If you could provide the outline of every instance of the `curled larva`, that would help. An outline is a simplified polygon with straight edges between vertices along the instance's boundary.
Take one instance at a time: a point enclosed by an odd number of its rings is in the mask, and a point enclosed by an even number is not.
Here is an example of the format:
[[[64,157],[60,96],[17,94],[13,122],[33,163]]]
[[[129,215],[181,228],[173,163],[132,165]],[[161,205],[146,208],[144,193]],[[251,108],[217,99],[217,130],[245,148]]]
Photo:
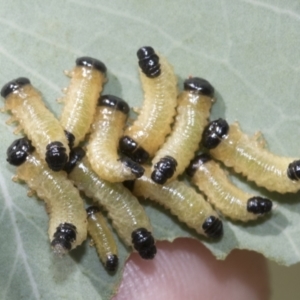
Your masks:
[[[30,154],[33,150],[30,141],[25,138],[14,141],[7,151],[7,160],[10,164],[18,166],[15,180],[21,180],[27,183],[31,190],[35,191],[38,196],[45,201],[49,215],[49,227],[48,232],[52,247],[55,253],[61,255],[78,246],[86,239],[87,233],[87,218],[83,203],[78,190],[73,186],[72,182],[68,180],[65,172],[54,172],[47,167],[38,157],[36,153]]]
[[[163,184],[177,178],[178,175],[182,174],[197,150],[201,139],[204,128],[207,124],[214,95],[214,89],[208,81],[201,78],[196,77],[185,80],[184,85],[184,91],[179,95],[178,100],[177,113],[171,134],[163,145],[158,151],[152,161],[152,170],[151,177],[154,182],[159,184]]]
[[[101,213],[99,208],[96,206],[91,206],[87,209],[88,221],[88,233],[92,239],[92,245],[95,245],[99,257],[105,268],[109,271],[113,272],[117,269],[118,265],[118,251],[116,242],[113,236],[112,232],[108,226],[106,221],[104,217]]]
[[[99,60],[89,57],[81,57],[76,60],[76,65],[71,72],[66,72],[71,78],[70,84],[66,90],[65,96],[58,100],[64,102],[64,107],[60,118],[60,122],[62,126],[66,131],[70,138],[72,147],[78,145],[80,141],[82,141],[89,130],[95,114],[97,101],[106,81],[106,66]]]
[[[154,258],[156,251],[155,241],[151,233],[152,229],[148,216],[146,214],[144,209],[135,197],[124,187],[122,183],[111,183],[100,178],[97,175],[92,169],[85,155],[85,151],[81,148],[77,147],[70,152],[70,160],[66,166],[66,170],[69,174],[69,179],[73,181],[75,185],[89,197],[93,198],[94,201],[104,207],[104,209],[108,211],[108,215],[111,220],[113,225],[121,239],[128,245],[133,247],[140,255],[143,259],[150,259]]]
[[[144,100],[143,105],[137,118],[132,125],[125,130],[124,135],[120,140],[119,146],[121,151],[138,163],[143,163],[153,156],[158,149],[164,142],[166,135],[170,133],[173,120],[175,113],[177,90],[177,79],[174,73],[172,66],[168,63],[164,57],[157,55],[151,47],[143,47],[138,50],[137,55],[139,59],[140,75],[144,92]]]
[[[38,153],[41,158],[45,159],[50,169],[57,171],[61,170],[68,159],[69,149],[68,142],[62,127],[52,113],[45,107],[40,94],[31,84],[27,78],[17,78],[4,85],[1,91],[1,96],[5,98],[5,102],[4,111],[11,111],[13,117],[8,122],[18,121],[19,123],[16,133],[23,129],[25,133],[32,142]]]
[[[202,143],[204,147],[210,149],[210,154],[215,158],[223,162],[226,166],[231,167],[237,172],[245,176],[248,180],[253,181],[259,186],[264,187],[270,191],[275,191],[281,193],[285,193],[290,192],[294,193],[300,190],[300,182],[296,180],[300,179],[300,160],[296,160],[292,158],[277,156],[265,149],[263,143],[259,141],[260,135],[257,135],[252,138],[249,137],[241,131],[237,122],[229,126],[227,122],[223,119],[219,119],[209,123],[203,133]]]
[[[198,186],[199,190],[207,196],[209,202],[211,203],[226,216],[234,220],[247,221],[256,219],[260,216],[262,216],[271,211],[272,207],[272,201],[266,198],[251,195],[243,191],[237,187],[231,182],[226,174],[216,162],[207,154],[200,154],[193,159],[187,169],[187,173],[191,178],[193,183]]]
[[[112,182],[121,182],[127,180],[134,179],[143,175],[144,169],[137,163],[126,157],[120,158],[117,151],[119,139],[122,135],[129,111],[129,106],[125,101],[115,96],[109,95],[104,95],[99,98],[95,118],[91,129],[91,133],[87,147],[87,156],[94,171],[103,179]]]
[[[223,226],[218,214],[214,211],[209,203],[205,201],[205,199],[191,187],[182,182],[176,180],[164,185],[159,185],[153,182],[150,177],[150,169],[146,168],[145,173],[141,178],[136,179],[131,187],[133,194],[139,197],[141,196],[155,201],[171,211],[171,213],[177,216],[179,220],[185,223],[190,227],[195,229],[199,233],[207,236],[211,238],[218,238],[222,236],[223,232]]]

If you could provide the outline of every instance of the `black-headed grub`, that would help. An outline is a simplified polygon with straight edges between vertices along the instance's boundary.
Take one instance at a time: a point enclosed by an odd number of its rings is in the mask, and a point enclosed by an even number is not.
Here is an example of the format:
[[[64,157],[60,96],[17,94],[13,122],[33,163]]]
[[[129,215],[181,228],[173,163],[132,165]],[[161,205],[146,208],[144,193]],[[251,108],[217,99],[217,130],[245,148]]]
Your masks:
[[[245,176],[248,180],[253,181],[259,186],[264,187],[270,191],[275,191],[283,194],[289,192],[294,193],[300,190],[300,182],[298,181],[300,177],[300,161],[293,158],[285,157],[281,157],[274,154],[267,150],[257,138],[251,138],[241,131],[237,122],[229,126],[225,119],[219,119],[209,123],[204,131],[202,140],[203,146],[210,150],[210,154],[215,158],[223,162],[226,166],[231,167],[237,172]]]
[[[175,115],[175,111],[177,94],[177,80],[173,68],[164,57],[157,54],[152,47],[142,47],[136,52],[139,60],[140,72],[140,76],[144,92],[144,101],[138,116],[131,126],[126,129],[123,136],[120,140],[120,150],[135,161],[139,163],[144,163],[155,154],[159,147],[164,143],[166,135],[171,132],[171,124]]]
[[[61,170],[68,159],[69,149],[68,142],[63,129],[55,117],[46,107],[39,92],[31,85],[29,79],[21,77],[13,80],[4,85],[1,91],[1,96],[5,98],[5,102],[4,111],[10,111],[13,116],[8,122],[18,121],[19,125],[15,132],[16,134],[23,129],[24,132],[32,142],[39,156],[46,161],[50,169],[57,171]]]
[[[270,212],[272,208],[272,201],[266,198],[252,195],[241,190],[231,182],[225,172],[218,163],[213,160],[208,154],[200,154],[193,159],[187,169],[187,174],[191,177],[191,181],[206,195],[209,202],[214,205],[214,207],[224,215],[234,220],[237,220],[245,222],[256,219]]]

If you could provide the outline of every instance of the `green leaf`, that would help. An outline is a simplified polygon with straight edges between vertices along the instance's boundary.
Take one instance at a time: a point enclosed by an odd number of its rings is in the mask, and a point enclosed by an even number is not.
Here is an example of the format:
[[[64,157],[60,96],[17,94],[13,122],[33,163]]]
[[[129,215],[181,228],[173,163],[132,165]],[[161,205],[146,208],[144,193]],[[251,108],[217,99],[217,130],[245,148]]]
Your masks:
[[[125,5],[123,1],[83,0],[60,1],[14,0],[0,2],[0,86],[19,76],[29,77],[34,85],[41,91],[48,106],[58,116],[61,108],[54,100],[62,95],[60,89],[68,85],[69,80],[61,73],[65,69],[71,69],[77,57],[83,55],[93,56],[105,62],[108,68],[109,81],[104,91],[124,98],[133,106],[140,106],[143,97],[137,70],[136,50],[141,46],[150,45],[169,59],[175,69],[181,87],[184,79],[191,75],[207,78],[217,89],[217,101],[213,108],[212,119],[224,116],[230,123],[238,119],[243,130],[249,134],[261,129],[271,150],[280,155],[297,157],[299,153],[299,98],[300,40],[300,8],[297,0],[289,0],[275,4],[271,1],[242,0],[214,1],[197,0],[185,1],[142,1],[128,0]],[[51,253],[47,232],[48,217],[43,202],[26,196],[26,187],[12,183],[10,179],[16,170],[5,162],[5,149],[16,138],[12,135],[13,129],[5,124],[7,114],[0,114],[0,129],[2,141],[0,146],[2,155],[0,181],[0,224],[1,228],[0,243],[0,299],[109,299],[117,288],[121,278],[122,268],[113,276],[107,274],[99,261],[94,248],[90,248],[87,243],[60,260]],[[270,218],[246,226],[224,220],[225,233],[222,241],[211,243],[189,230],[166,211],[150,202],[145,202],[146,210],[151,219],[157,239],[173,240],[180,235],[200,239],[219,258],[224,258],[233,248],[250,249],[263,253],[267,257],[283,264],[289,265],[300,261],[300,230],[298,224],[300,209],[299,194],[282,196],[266,192],[234,176],[236,183],[247,190],[269,196],[276,201],[277,207]],[[119,241],[121,267],[128,254],[126,248]]]

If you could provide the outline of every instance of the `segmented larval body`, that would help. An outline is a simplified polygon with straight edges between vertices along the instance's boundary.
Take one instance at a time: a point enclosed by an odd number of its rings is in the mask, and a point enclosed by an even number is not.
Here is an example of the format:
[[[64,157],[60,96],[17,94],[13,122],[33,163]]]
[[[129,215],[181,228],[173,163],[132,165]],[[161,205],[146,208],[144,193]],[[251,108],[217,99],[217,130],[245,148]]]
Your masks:
[[[7,83],[1,90],[1,94],[5,99],[5,105],[4,110],[11,111],[13,117],[11,121],[18,121],[20,126],[17,130],[23,129],[25,133],[32,142],[40,157],[45,160],[50,168],[55,171],[61,170],[68,159],[69,149],[68,142],[63,129],[59,122],[54,116],[46,107],[39,92],[32,86],[27,78],[18,78]]]
[[[190,165],[187,170],[187,174],[192,177],[192,181],[207,197],[209,202],[213,204],[224,215],[232,219],[246,222],[250,220],[254,220],[261,216],[262,216],[271,211],[272,207],[272,201],[266,198],[249,194],[240,189],[231,182],[223,169],[213,160],[206,154],[202,154],[197,156],[192,160]]]
[[[65,95],[59,100],[65,103],[60,120],[62,127],[69,133],[73,135],[74,142],[72,146],[77,146],[82,141],[89,130],[95,114],[97,101],[103,88],[103,86],[106,81],[106,66],[99,60],[89,57],[81,57],[76,60],[76,65],[71,71],[67,73],[71,78],[70,84],[66,90]]]
[[[199,147],[199,143],[201,139],[204,128],[207,125],[211,107],[213,102],[214,93],[214,89],[208,81],[201,78],[196,77],[185,80],[184,85],[184,91],[180,94],[178,98],[177,115],[170,135],[168,136],[166,141],[158,151],[152,161],[152,172],[151,177],[154,182],[161,184],[172,181],[182,174]]]
[[[299,173],[299,165],[300,161],[293,158],[277,156],[266,149],[263,144],[259,142],[258,138],[251,138],[242,132],[237,122],[229,126],[225,120],[220,119],[210,123],[205,131],[203,135],[203,145],[210,149],[210,154],[215,158],[223,162],[226,166],[231,167],[237,172],[245,176],[248,180],[253,181],[259,186],[264,187],[270,191],[275,191],[281,193],[285,193],[289,192],[294,193],[300,190]],[[217,145],[211,147],[209,139],[217,141]],[[217,126],[222,134],[214,133]],[[227,128],[223,133],[222,129],[226,127]],[[219,123],[225,123],[220,125]]]
[[[115,96],[109,95],[104,95],[99,98],[94,121],[91,128],[91,133],[87,147],[87,156],[93,169],[101,178],[110,182],[122,182],[126,180],[130,180],[142,176],[144,169],[137,163],[126,157],[120,158],[118,151],[119,140],[122,135],[129,111],[129,106],[125,101]]]
[[[164,57],[160,56],[159,55],[160,71],[155,74],[156,77],[150,76],[144,73],[144,71],[140,69],[140,76],[144,92],[144,101],[138,116],[131,126],[130,126],[125,130],[123,139],[129,139],[129,141],[125,140],[123,144],[131,144],[134,149],[126,150],[126,146],[122,147],[122,143],[120,143],[120,149],[128,156],[140,163],[144,163],[149,157],[153,157],[160,146],[164,143],[166,135],[171,132],[171,124],[176,112],[175,108],[177,103],[177,80],[173,68]],[[148,53],[146,57],[148,60]]]
[[[217,238],[221,236],[223,232],[222,221],[220,220],[218,215],[213,209],[209,203],[205,201],[201,194],[197,193],[193,188],[188,186],[184,183],[176,180],[164,185],[155,184],[150,177],[150,169],[147,168],[144,175],[140,178],[135,180],[133,190],[133,194],[139,197],[140,196],[153,200],[162,205],[167,209],[169,209],[172,214],[177,216],[179,220],[185,223],[190,227],[195,229],[199,233],[213,238]]]
[[[111,220],[113,225],[121,239],[128,245],[133,246],[140,254],[144,258],[149,259],[154,257],[156,250],[153,237],[151,236],[152,228],[148,217],[146,214],[144,209],[135,197],[120,183],[111,183],[101,179],[97,175],[92,169],[86,157],[83,157],[69,173],[69,179],[73,181],[75,185],[89,197],[93,198],[95,202],[104,207],[104,209],[108,211],[108,215]],[[147,244],[147,249],[141,249],[146,251],[146,253],[141,253],[134,241],[134,236],[137,231],[140,232],[141,228],[145,230],[150,237],[147,241],[151,240],[153,244]]]
[[[86,239],[87,233],[87,218],[83,203],[78,190],[73,186],[72,182],[68,180],[65,172],[53,172],[35,155],[28,155],[28,156],[25,162],[17,168],[17,178],[26,182],[30,188],[36,192],[39,197],[45,201],[49,215],[49,227],[48,231],[51,242],[55,252],[62,254],[78,246]],[[65,224],[71,225],[70,227],[75,230],[75,238],[71,243],[70,249],[65,246],[64,242],[57,241],[58,235],[62,234],[57,231],[66,231],[60,227]]]
[[[88,219],[88,233],[91,237],[92,241],[91,245],[95,245],[98,255],[101,261],[105,267],[108,271],[116,271],[118,264],[118,252],[117,245],[112,232],[107,223],[99,208],[95,206],[92,206],[87,209]]]

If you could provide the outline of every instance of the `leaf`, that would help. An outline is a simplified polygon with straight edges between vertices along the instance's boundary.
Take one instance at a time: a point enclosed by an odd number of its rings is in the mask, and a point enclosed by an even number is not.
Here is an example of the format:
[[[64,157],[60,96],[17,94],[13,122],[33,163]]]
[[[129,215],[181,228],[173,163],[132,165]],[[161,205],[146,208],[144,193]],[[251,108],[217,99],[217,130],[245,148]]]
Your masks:
[[[244,132],[251,134],[258,130],[262,131],[271,150],[280,155],[297,157],[299,153],[299,96],[300,8],[296,0],[290,0],[274,4],[270,1],[243,0],[213,1],[198,0],[184,1],[127,1],[125,6],[122,1],[85,0],[57,1],[0,1],[0,63],[1,67],[0,86],[12,79],[21,76],[29,77],[34,85],[41,91],[50,109],[58,116],[61,108],[54,100],[62,95],[59,89],[68,85],[68,79],[63,76],[62,71],[73,66],[75,58],[82,55],[94,56],[104,61],[109,70],[109,81],[105,88],[105,93],[112,93],[125,99],[133,106],[139,106],[143,100],[137,69],[136,51],[140,46],[151,45],[169,59],[180,79],[179,84],[189,75],[205,77],[217,88],[217,101],[212,112],[212,119],[224,116],[230,123],[238,119]],[[62,259],[53,256],[50,249],[47,233],[48,218],[42,201],[26,197],[26,187],[12,183],[10,179],[15,171],[4,159],[6,148],[16,138],[12,135],[13,127],[5,126],[6,114],[1,114],[0,127],[2,142],[0,146],[2,155],[0,181],[1,188],[0,201],[1,246],[0,259],[0,299],[109,299],[117,288],[121,278],[122,269],[114,276],[107,275],[99,261],[94,248],[90,248],[87,243]],[[273,198],[278,204],[271,218],[249,225],[242,225],[224,220],[225,234],[221,241],[212,244],[185,227],[166,211],[150,202],[144,203],[153,224],[155,236],[159,239],[172,240],[179,236],[199,238],[218,258],[224,258],[233,248],[250,249],[261,252],[267,257],[283,264],[289,265],[300,261],[300,239],[298,222],[300,210],[299,194],[284,196],[268,193],[260,189],[259,193]],[[233,177],[237,184],[249,191],[259,191],[254,185],[250,185],[238,177]],[[128,253],[124,246],[119,241],[121,267]]]

